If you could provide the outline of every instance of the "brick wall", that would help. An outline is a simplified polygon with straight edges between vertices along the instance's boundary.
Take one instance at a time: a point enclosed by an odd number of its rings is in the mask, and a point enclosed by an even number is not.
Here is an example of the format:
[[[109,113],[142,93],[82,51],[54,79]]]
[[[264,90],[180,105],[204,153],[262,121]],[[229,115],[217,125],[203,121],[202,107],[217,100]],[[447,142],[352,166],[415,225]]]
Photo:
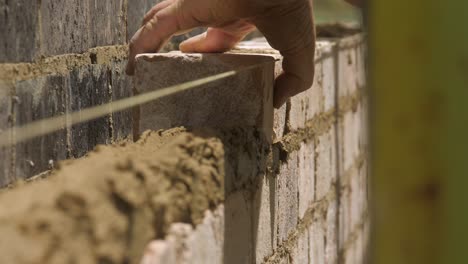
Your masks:
[[[310,90],[293,98],[282,108],[271,113],[274,138],[264,164],[266,169],[226,180],[225,202],[215,210],[207,212],[204,222],[196,227],[175,222],[165,240],[155,241],[149,245],[143,261],[159,261],[163,263],[221,263],[224,258],[224,263],[363,263],[365,259],[369,228],[367,213],[367,102],[365,90],[364,58],[365,48],[361,35],[338,39],[322,40],[318,43],[315,83]],[[156,1],[65,0],[13,1],[0,0],[0,131],[36,120],[64,114],[132,95],[132,80],[124,75],[128,39],[138,27],[141,17]],[[133,127],[148,128],[143,126],[133,126],[133,122],[142,122],[134,117],[132,111],[123,111],[82,125],[65,127],[59,132],[0,150],[0,185],[5,185],[17,179],[31,177],[54,167],[57,161],[81,157],[97,145],[111,143],[133,135]],[[241,45],[234,53],[258,54],[276,60],[274,74],[281,72],[280,56],[261,41],[252,41]],[[272,73],[269,68],[262,73],[246,74],[254,81],[246,83],[254,87],[259,84],[271,87]],[[252,119],[254,126],[265,125],[266,119]],[[183,36],[174,40],[166,49],[173,49]],[[6,136],[14,141],[14,132]],[[245,107],[251,107],[248,102],[242,102]],[[259,111],[272,111],[262,107]],[[252,97],[252,102],[261,97]]]
[[[0,131],[52,116],[60,115],[132,95],[131,79],[125,76],[124,69],[126,61],[128,40],[139,27],[143,16],[158,0],[140,0],[136,1],[122,0],[18,0],[12,1],[0,0]],[[86,124],[74,127],[64,127],[62,131],[9,148],[0,148],[0,186],[6,185],[14,180],[27,178],[50,169],[57,160],[80,157],[99,144],[110,143],[131,135],[131,126],[126,125],[131,121],[131,110],[108,116]],[[173,49],[188,36],[184,35],[174,39],[166,46],[165,51]]]
[[[155,241],[149,245],[142,263],[360,263],[365,263],[369,231],[367,199],[367,97],[365,91],[364,53],[365,47],[362,35],[319,41],[316,60],[316,79],[311,89],[293,98],[283,107],[271,113],[274,130],[274,136],[265,170],[258,170],[254,176],[238,177],[226,175],[225,203],[214,212],[207,211],[205,221],[196,227],[187,224],[175,223],[164,240]],[[142,107],[140,125],[146,129],[158,129],[181,125],[219,127],[231,122],[230,126],[255,126],[263,131],[268,127],[266,120],[251,118],[241,112],[246,106],[254,117],[259,109],[251,106],[253,101],[262,106],[261,96],[249,95],[245,92],[257,89],[272,89],[270,75],[260,74],[252,69],[213,87],[206,87],[167,99],[161,99],[153,105]],[[218,55],[215,59],[203,56],[175,54],[152,57],[143,56],[138,59],[136,88],[146,91],[183,81],[169,70],[176,66],[192,79],[217,72],[265,62],[259,55],[276,60],[274,73],[281,73],[281,57],[262,40],[243,42],[234,53],[235,60],[228,55]],[[236,102],[237,112],[221,111],[220,104],[228,110],[231,100]],[[166,72],[162,78],[151,78],[155,72]],[[199,104],[194,109],[190,102],[194,97]],[[160,121],[166,116],[171,122],[154,122],[154,118]],[[214,96],[216,103],[203,99],[210,96]],[[260,107],[260,111],[268,113],[271,109]],[[265,64],[263,71],[269,71],[270,64]],[[236,96],[228,92],[233,90],[242,95]],[[223,117],[224,121],[216,121],[217,117]],[[271,84],[263,88],[262,83]],[[263,161],[257,158],[258,165]]]

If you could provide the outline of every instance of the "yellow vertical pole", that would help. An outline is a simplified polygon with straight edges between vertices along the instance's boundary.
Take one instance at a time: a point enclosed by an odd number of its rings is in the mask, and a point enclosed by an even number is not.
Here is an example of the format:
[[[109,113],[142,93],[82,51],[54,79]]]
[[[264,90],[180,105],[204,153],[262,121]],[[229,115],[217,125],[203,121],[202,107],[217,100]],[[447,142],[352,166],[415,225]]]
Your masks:
[[[468,29],[468,0],[427,0],[423,1],[399,0],[371,0],[369,6],[370,78],[372,102],[371,114],[372,156],[373,218],[374,224],[371,248],[371,263],[382,264],[468,263]]]

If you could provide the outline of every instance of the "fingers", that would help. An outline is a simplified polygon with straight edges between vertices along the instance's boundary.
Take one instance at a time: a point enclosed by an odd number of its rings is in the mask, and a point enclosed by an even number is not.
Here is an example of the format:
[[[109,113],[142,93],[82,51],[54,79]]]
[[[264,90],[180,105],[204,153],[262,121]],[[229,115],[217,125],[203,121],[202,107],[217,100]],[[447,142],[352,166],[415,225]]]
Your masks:
[[[134,67],[136,55],[147,52],[156,52],[160,50],[162,46],[166,43],[171,36],[179,32],[203,25],[200,21],[198,21],[191,16],[189,7],[176,1],[169,1],[156,8],[157,13],[147,21],[145,25],[138,30],[131,40],[129,46],[129,55],[126,73],[133,76],[135,68]]]
[[[141,26],[143,26],[147,24],[156,14],[157,13],[172,4],[173,4],[174,0],[166,0],[157,4],[145,15]]]
[[[272,47],[280,51],[283,56],[283,74],[280,75],[275,82],[274,99],[274,105],[277,109],[286,102],[288,98],[306,90],[312,86],[314,74],[315,36],[313,16],[311,4],[309,0],[297,0],[297,1],[273,9],[266,15],[255,20],[254,21],[256,25],[265,36]]]
[[[275,80],[274,95],[274,107],[279,108],[291,97],[300,93],[310,88],[313,83],[315,63],[314,61],[315,45],[305,47],[301,50],[291,54],[284,55],[283,62],[283,73]]]
[[[231,23],[219,28],[209,28],[205,33],[191,38],[181,43],[179,48],[183,52],[199,52],[203,53],[218,52],[224,52],[230,50],[248,34],[254,30],[255,30],[255,26],[252,24],[245,21],[240,20],[235,22]]]

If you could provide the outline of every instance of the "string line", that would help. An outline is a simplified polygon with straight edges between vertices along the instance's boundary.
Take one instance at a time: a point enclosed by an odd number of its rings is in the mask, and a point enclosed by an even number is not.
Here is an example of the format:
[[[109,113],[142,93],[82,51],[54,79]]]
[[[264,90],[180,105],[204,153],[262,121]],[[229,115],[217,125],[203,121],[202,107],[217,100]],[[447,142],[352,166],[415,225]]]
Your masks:
[[[79,111],[32,122],[19,127],[10,128],[0,133],[0,147],[14,145],[37,137],[44,136],[51,133],[59,131],[67,127],[90,121],[113,113],[118,112],[153,101],[157,99],[192,89],[217,81],[234,76],[240,72],[260,67],[263,63],[237,69],[183,83],[167,87],[154,91],[130,97],[101,105],[84,109]],[[9,137],[14,133],[13,140]]]

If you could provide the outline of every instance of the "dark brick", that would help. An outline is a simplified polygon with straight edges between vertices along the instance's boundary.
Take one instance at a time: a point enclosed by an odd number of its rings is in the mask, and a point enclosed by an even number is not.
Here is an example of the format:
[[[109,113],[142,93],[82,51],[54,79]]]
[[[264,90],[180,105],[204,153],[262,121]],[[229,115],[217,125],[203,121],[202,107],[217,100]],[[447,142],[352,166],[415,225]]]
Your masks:
[[[112,85],[112,100],[115,101],[126,98],[133,96],[133,84],[132,79],[125,74],[125,70],[126,62],[118,62],[113,65],[111,73],[112,73]],[[116,141],[128,138],[133,138],[132,131],[133,133],[133,109],[113,113],[112,117],[113,123],[113,134]]]
[[[92,47],[121,44],[126,44],[125,25],[125,17],[124,10],[126,1],[120,0],[89,0],[90,16],[91,21],[90,34],[90,39]]]
[[[53,0],[42,0],[41,5],[41,31],[42,37],[41,50],[41,54],[45,56],[55,55],[69,53],[82,53],[91,47],[89,30],[90,24],[90,15],[89,2],[81,0],[63,0],[59,1]],[[102,16],[110,16],[116,14],[102,14]]]
[[[93,65],[72,71],[70,75],[70,104],[69,108],[71,112],[76,112],[86,108],[110,102],[110,87],[109,87],[111,75],[107,67],[97,65]],[[111,142],[110,118],[107,116],[92,121],[73,126],[70,133],[71,153],[73,157],[78,158],[83,156],[89,151],[99,144],[106,144]]]
[[[38,23],[37,25],[38,10],[37,1],[25,0],[0,0],[0,62],[29,62],[35,60],[38,47]]]
[[[10,120],[12,99],[9,85],[0,82],[0,133],[2,133],[11,126]],[[11,147],[0,147],[0,187],[7,185],[11,180],[11,163],[12,159]],[[10,135],[3,134],[0,136],[10,138]]]
[[[16,125],[19,126],[27,124],[31,122],[54,116],[64,115],[66,111],[66,94],[68,83],[68,76],[53,75],[25,81],[18,82],[16,85],[16,94],[18,98],[18,102],[16,105]],[[16,144],[16,178],[28,178],[45,171],[50,168],[51,163],[67,158],[67,130],[65,127],[61,130],[51,134],[20,143]]]

